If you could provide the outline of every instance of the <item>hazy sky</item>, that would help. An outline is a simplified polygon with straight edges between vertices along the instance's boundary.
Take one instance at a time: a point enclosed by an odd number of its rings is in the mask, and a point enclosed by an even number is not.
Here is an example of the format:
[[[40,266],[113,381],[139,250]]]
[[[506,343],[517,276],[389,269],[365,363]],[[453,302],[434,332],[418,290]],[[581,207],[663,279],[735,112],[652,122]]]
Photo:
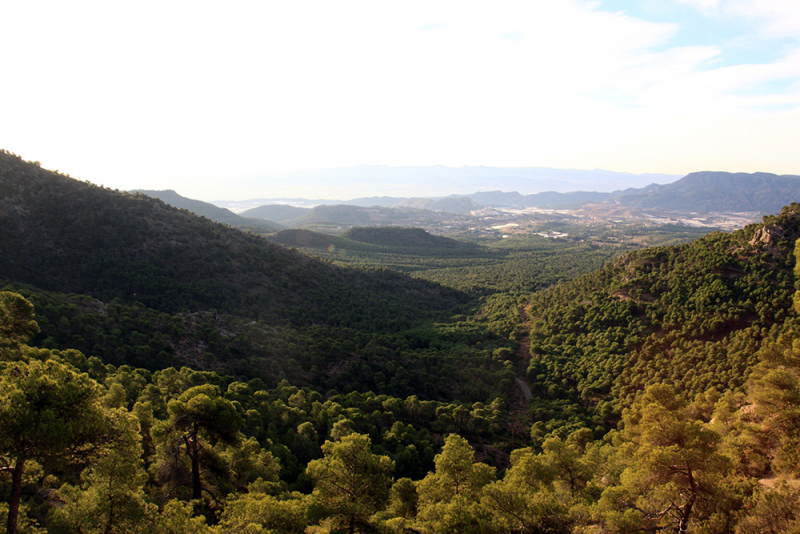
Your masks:
[[[221,196],[207,187],[213,182],[266,175],[275,172],[366,164],[582,168],[683,174],[700,170],[757,171],[800,175],[800,0],[702,0],[354,1],[322,0],[193,2],[135,0],[130,2],[2,0],[0,146],[46,167],[115,188],[175,189],[187,196],[209,200]]]

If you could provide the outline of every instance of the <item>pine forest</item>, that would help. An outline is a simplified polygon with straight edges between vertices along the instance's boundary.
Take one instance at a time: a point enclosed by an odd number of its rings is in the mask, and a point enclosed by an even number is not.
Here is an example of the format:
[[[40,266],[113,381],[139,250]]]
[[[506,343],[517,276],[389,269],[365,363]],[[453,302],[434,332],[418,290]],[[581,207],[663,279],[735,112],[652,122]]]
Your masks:
[[[582,238],[573,227],[567,240],[536,235],[503,239],[437,236],[416,227],[357,226],[336,235],[305,229],[278,230],[223,225],[147,195],[109,189],[53,172],[4,151],[0,155],[0,521],[8,534],[291,534],[423,534],[800,533],[800,205],[792,203],[739,230],[706,232],[686,227],[608,227],[602,237]]]

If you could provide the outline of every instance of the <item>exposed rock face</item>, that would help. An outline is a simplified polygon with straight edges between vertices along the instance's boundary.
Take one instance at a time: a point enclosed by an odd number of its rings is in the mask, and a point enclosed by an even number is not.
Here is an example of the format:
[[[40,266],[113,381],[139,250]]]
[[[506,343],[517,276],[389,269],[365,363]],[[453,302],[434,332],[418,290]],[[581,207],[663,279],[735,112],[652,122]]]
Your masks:
[[[755,246],[773,247],[784,237],[785,233],[782,228],[775,226],[771,226],[769,227],[763,227],[758,229],[749,243]]]

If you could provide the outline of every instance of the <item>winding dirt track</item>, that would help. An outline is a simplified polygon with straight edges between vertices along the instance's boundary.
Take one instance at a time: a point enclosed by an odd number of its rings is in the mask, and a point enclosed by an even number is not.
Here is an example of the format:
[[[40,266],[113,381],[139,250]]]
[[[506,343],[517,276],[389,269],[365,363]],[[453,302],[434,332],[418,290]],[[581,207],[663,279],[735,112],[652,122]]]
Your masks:
[[[523,335],[518,341],[518,345],[517,354],[521,371],[524,372],[526,362],[531,358],[530,349],[530,340],[528,335]],[[518,377],[515,377],[516,382],[520,389],[526,401],[532,399],[532,394],[530,388],[527,383]],[[520,316],[522,323],[527,326],[531,320],[527,306],[520,306]]]
[[[530,400],[532,398],[532,394],[530,389],[526,382],[521,379],[517,377],[516,382],[523,394],[526,400]]]

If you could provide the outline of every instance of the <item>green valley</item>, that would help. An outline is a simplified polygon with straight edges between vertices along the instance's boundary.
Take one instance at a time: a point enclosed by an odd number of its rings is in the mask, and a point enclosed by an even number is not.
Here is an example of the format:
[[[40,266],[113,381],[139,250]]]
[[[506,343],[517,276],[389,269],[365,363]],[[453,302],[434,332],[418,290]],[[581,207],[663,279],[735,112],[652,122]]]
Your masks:
[[[0,518],[9,533],[482,533],[563,533],[684,532],[721,533],[796,532],[800,527],[800,333],[797,265],[800,205],[794,204],[734,232],[626,221],[610,225],[541,220],[535,232],[491,236],[465,232],[440,233],[398,224],[362,226],[354,211],[354,227],[331,234],[308,228],[276,229],[220,224],[144,195],[108,190],[52,172],[3,151],[0,160]]]

